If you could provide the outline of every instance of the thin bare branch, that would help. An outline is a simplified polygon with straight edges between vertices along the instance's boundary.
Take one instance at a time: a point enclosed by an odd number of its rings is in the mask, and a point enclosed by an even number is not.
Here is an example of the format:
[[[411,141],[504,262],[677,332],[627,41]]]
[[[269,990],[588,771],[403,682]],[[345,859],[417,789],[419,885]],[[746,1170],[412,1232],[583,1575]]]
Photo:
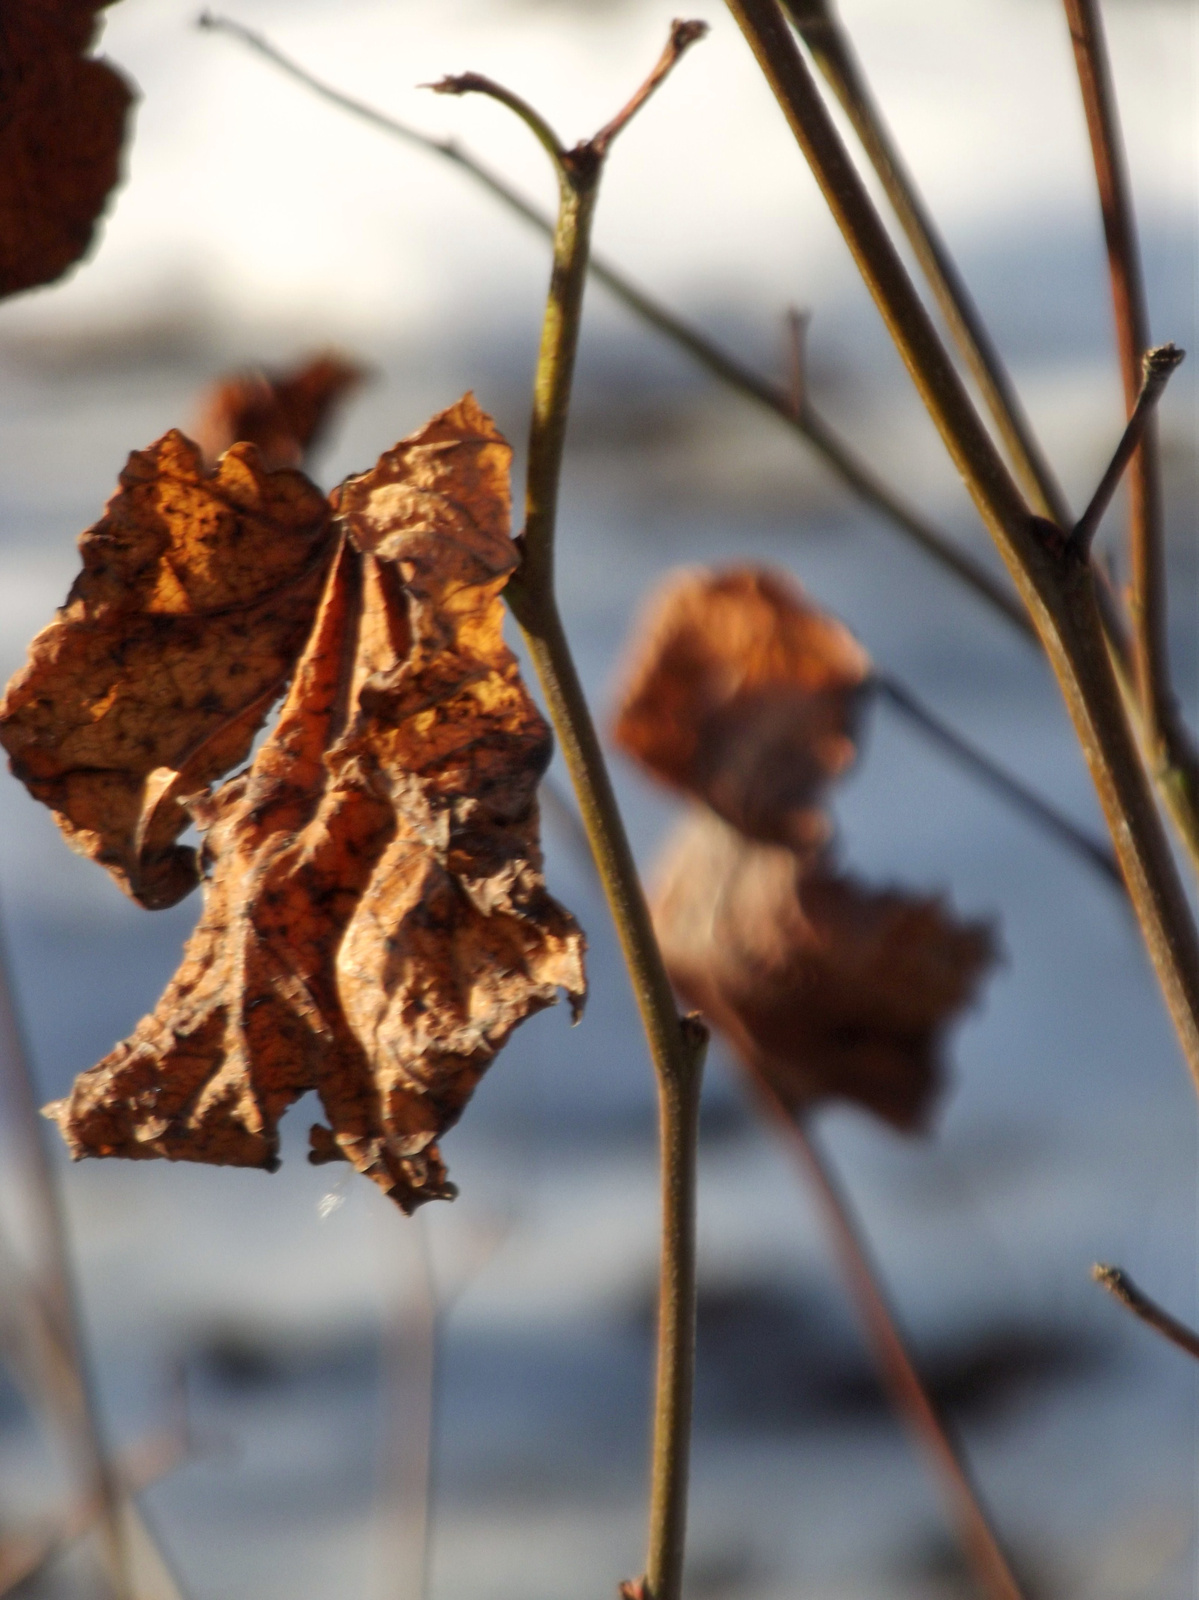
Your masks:
[[[1058,681],[1090,769],[1151,960],[1193,1078],[1199,1089],[1199,934],[1121,701],[1089,565],[1078,561],[1059,528],[1030,513],[955,370],[813,82],[777,0],[727,0],[817,180],[901,356],[1031,614]]]
[[[786,10],[846,113],[876,173],[933,294],[946,325],[981,394],[1024,489],[1036,510],[1066,528],[1072,520],[1069,507],[1037,440],[1007,370],[958,269],[898,151],[875,102],[849,36],[837,17],[833,0],[784,0]]]
[[[464,74],[447,76],[437,82],[423,85],[437,94],[459,96],[471,93],[478,93],[494,99],[512,111],[524,122],[550,156],[556,167],[561,169],[568,153],[550,126],[531,105],[520,96],[494,80],[480,73],[469,72]]]
[[[670,36],[659,60],[646,79],[622,109],[586,143],[600,159],[605,157],[613,141],[666,79],[690,46],[707,35],[710,26],[702,20],[676,20],[672,23]]]
[[[1098,0],[1062,0],[1072,42],[1099,195],[1108,262],[1118,352],[1128,415],[1132,414],[1142,386],[1142,359],[1150,344],[1150,324],[1131,191],[1109,59]],[[1165,666],[1164,623],[1164,574],[1161,557],[1162,517],[1160,471],[1151,429],[1130,475],[1130,531],[1134,656],[1140,701],[1151,715],[1157,680]]]
[[[871,682],[899,712],[951,757],[1006,802],[1101,873],[1107,883],[1126,901],[1127,892],[1116,858],[1107,844],[1091,835],[1067,817],[929,710],[909,689],[890,675],[876,673]]]
[[[706,335],[632,283],[620,269],[592,254],[587,271],[630,311],[684,351],[717,380],[772,412],[782,422],[806,440],[851,492],[967,586],[1033,644],[1037,635],[1023,605],[1006,584],[920,513],[858,456],[807,400],[797,415],[791,392],[767,380],[714,343]],[[553,239],[555,221],[453,140],[435,139],[331,87],[283,54],[264,36],[230,19],[204,12],[199,25],[238,40],[324,100],[420,150],[452,163],[544,236]]]
[[[931,1462],[950,1505],[963,1547],[984,1592],[995,1600],[1020,1600],[1021,1590],[1011,1570],[961,1446],[921,1379],[898,1315],[887,1294],[849,1200],[809,1128],[791,1115],[763,1077],[752,1074],[753,1086],[767,1114],[788,1143],[820,1203],[839,1263],[871,1344],[878,1371],[898,1415],[907,1424]]]
[[[1185,722],[1172,685],[1167,637],[1167,580],[1164,550],[1164,512],[1156,418],[1149,418],[1129,474],[1130,609],[1132,614],[1131,671],[1147,749],[1159,786],[1180,835],[1199,872],[1199,746]],[[1133,412],[1142,382],[1142,358],[1150,344],[1150,324],[1131,190],[1099,0],[1064,0],[1091,146],[1103,221],[1118,351],[1127,412]]]
[[[1120,1267],[1096,1263],[1092,1269],[1092,1278],[1143,1322],[1195,1359],[1199,1360],[1199,1335],[1159,1306],[1142,1291]]]
[[[560,196],[552,270],[534,386],[520,563],[505,592],[536,669],[572,782],[627,965],[652,1056],[658,1088],[662,1198],[661,1260],[647,1561],[644,1587],[649,1600],[681,1600],[694,1376],[695,1301],[695,1196],[699,1093],[708,1034],[700,1019],[679,1016],[601,747],[558,610],[554,574],[558,501],[594,214],[606,145],[585,141],[555,160]],[[636,94],[607,132],[609,140],[647,96]],[[678,48],[649,75],[651,90],[678,57]]]
[[[119,1600],[134,1600],[117,1480],[103,1438],[81,1333],[79,1308],[61,1198],[50,1163],[27,1052],[8,969],[7,956],[0,933],[0,1074],[21,1144],[20,1154],[25,1167],[25,1183],[37,1229],[38,1277],[29,1297],[44,1375],[90,1503],[97,1507],[107,1579]]]
[[[1185,353],[1173,344],[1167,344],[1146,352],[1143,358],[1141,388],[1124,431],[1110,462],[1086,509],[1072,531],[1071,540],[1079,555],[1085,558],[1102,519],[1129,464],[1140,449],[1151,418],[1172,374],[1184,359]]]
[[[807,404],[806,355],[806,335],[811,319],[811,313],[792,306],[786,311],[787,391],[793,417],[798,418],[802,416]]]

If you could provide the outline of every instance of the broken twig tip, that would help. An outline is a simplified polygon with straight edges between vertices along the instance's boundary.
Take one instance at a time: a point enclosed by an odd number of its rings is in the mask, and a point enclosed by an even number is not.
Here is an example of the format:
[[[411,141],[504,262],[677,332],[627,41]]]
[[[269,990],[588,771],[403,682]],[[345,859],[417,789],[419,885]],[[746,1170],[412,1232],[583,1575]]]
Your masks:
[[[676,19],[672,21],[671,36],[671,44],[674,50],[680,53],[706,36],[710,30],[709,23],[699,19]]]
[[[1145,380],[1156,377],[1167,377],[1185,360],[1186,352],[1172,342],[1167,343],[1147,350],[1142,357],[1142,369]]]

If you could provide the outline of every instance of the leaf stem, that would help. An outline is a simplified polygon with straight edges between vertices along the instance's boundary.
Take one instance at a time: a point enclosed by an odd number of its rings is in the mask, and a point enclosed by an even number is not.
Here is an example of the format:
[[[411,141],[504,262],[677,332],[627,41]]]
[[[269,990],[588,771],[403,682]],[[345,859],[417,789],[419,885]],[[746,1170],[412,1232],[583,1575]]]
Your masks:
[[[710,376],[765,408],[810,445],[851,492],[962,582],[1028,640],[1036,644],[1036,633],[1022,604],[1003,582],[901,497],[843,440],[807,399],[797,412],[791,390],[777,386],[722,349],[698,329],[631,282],[620,268],[589,254],[588,272],[631,312],[693,358]],[[457,143],[427,135],[330,86],[282,53],[264,36],[231,19],[204,12],[199,19],[200,27],[232,36],[328,102],[416,148],[451,162],[536,230],[553,239],[555,221]]]
[[[1022,484],[1037,511],[1066,527],[1072,521],[1068,504],[1035,437],[1011,379],[978,310],[899,153],[874,100],[851,41],[835,12],[833,0],[785,0],[786,10],[847,115],[875,171],[932,292],[945,323],[983,398]]]
[[[1120,1267],[1096,1263],[1092,1269],[1092,1278],[1142,1321],[1192,1357],[1199,1360],[1199,1335],[1162,1308],[1141,1290]]]
[[[752,1083],[769,1116],[787,1140],[817,1196],[841,1267],[873,1348],[876,1364],[896,1410],[927,1452],[951,1506],[963,1546],[984,1592],[995,1600],[1020,1600],[1021,1590],[1009,1566],[959,1442],[927,1390],[912,1357],[897,1312],[891,1304],[851,1204],[809,1127],[790,1113],[760,1074],[752,1073]]]
[[[1093,571],[1070,550],[1064,530],[1031,515],[969,398],[840,139],[775,0],[728,0],[729,8],[743,30],[842,231],[904,362],[1029,610],[1058,681],[1089,766],[1151,958],[1186,1059],[1199,1089],[1199,938],[1120,698],[1095,593]]]
[[[505,590],[538,673],[622,947],[650,1047],[658,1086],[662,1192],[662,1245],[647,1567],[642,1589],[648,1600],[681,1600],[694,1365],[695,1293],[695,1190],[699,1092],[708,1032],[698,1018],[679,1016],[601,748],[558,611],[554,581],[554,544],[561,472],[588,263],[590,234],[603,162],[611,142],[702,30],[694,24],[675,23],[664,55],[639,92],[599,135],[567,152],[550,132],[560,193],[551,278],[534,386],[520,566]]]

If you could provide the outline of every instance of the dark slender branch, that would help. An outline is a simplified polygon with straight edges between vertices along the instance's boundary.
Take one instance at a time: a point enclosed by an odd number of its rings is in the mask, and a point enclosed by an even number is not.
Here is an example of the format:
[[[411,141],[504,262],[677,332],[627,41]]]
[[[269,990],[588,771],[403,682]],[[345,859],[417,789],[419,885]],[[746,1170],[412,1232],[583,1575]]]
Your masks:
[[[877,1368],[894,1407],[929,1457],[951,1507],[961,1541],[984,1592],[996,1600],[1020,1600],[1021,1591],[1007,1561],[958,1439],[926,1388],[908,1346],[908,1340],[895,1307],[891,1303],[850,1202],[809,1128],[792,1116],[762,1076],[751,1070],[751,1083],[769,1117],[784,1136],[817,1196],[841,1267],[869,1339]]]
[[[597,158],[603,160],[614,140],[661,85],[690,46],[705,37],[710,26],[702,20],[676,20],[672,23],[670,36],[657,64],[639,88],[621,110],[587,142]]]
[[[1142,1321],[1192,1357],[1199,1360],[1199,1335],[1155,1303],[1119,1267],[1097,1263],[1092,1268],[1092,1278]]]
[[[833,0],[784,0],[785,7],[817,64],[844,109],[876,173],[933,294],[946,325],[987,406],[1023,486],[1036,510],[1067,528],[1071,520],[1069,506],[1036,439],[1007,370],[958,269],[898,151],[875,102],[849,36],[837,17]]]
[[[1152,415],[1174,370],[1181,364],[1186,354],[1172,343],[1145,352],[1143,359],[1141,388],[1124,431],[1110,462],[1086,509],[1072,531],[1071,541],[1080,556],[1086,556],[1101,521],[1130,462],[1139,450]]]
[[[803,416],[807,403],[806,336],[811,319],[811,312],[802,312],[793,306],[788,308],[786,315],[787,389],[792,415],[796,418]]]
[[[728,0],[837,222],[904,362],[1029,610],[1057,679],[1093,778],[1151,960],[1195,1084],[1199,1088],[1199,934],[1120,698],[1090,568],[1065,551],[1063,531],[1031,515],[951,362],[825,106],[775,0]]]
[[[1160,792],[1194,866],[1199,873],[1199,748],[1186,724],[1172,686],[1168,651],[1163,499],[1156,419],[1150,416],[1129,473],[1130,606],[1133,624],[1127,654],[1131,664],[1127,674],[1142,728],[1142,735]],[[1064,0],[1089,135],[1102,213],[1118,351],[1127,413],[1133,412],[1142,382],[1142,358],[1150,345],[1150,323],[1128,173],[1099,0]]]
[[[1142,359],[1150,344],[1150,325],[1129,179],[1108,55],[1098,0],[1063,0],[1089,135],[1104,230],[1118,351],[1127,413],[1132,414],[1142,386]],[[1139,696],[1149,716],[1164,662],[1164,574],[1161,557],[1162,519],[1160,474],[1154,439],[1148,434],[1130,476],[1130,534],[1134,656]]]
[[[893,706],[945,752],[1022,815],[1039,826],[1098,871],[1126,899],[1127,893],[1117,860],[1106,843],[1090,835],[929,710],[905,686],[889,675],[876,673],[870,682]]]
[[[584,142],[556,158],[560,197],[552,273],[534,387],[520,565],[505,591],[540,678],[626,960],[652,1054],[658,1086],[662,1185],[662,1241],[647,1565],[643,1588],[648,1600],[681,1600],[694,1372],[695,1288],[695,1192],[699,1091],[708,1031],[697,1018],[679,1018],[615,795],[557,607],[554,580],[554,550],[558,498],[593,219],[606,145],[655,88],[687,43],[676,24],[669,51],[619,117],[602,132],[605,143]]]
[[[588,272],[629,310],[692,357],[711,376],[772,412],[780,421],[807,440],[834,473],[859,498],[945,569],[951,572],[1033,644],[1037,636],[1024,607],[1003,582],[909,504],[861,459],[807,401],[797,415],[790,392],[772,383],[723,350],[699,330],[634,285],[618,268],[594,256],[589,256]],[[263,36],[230,19],[204,13],[200,26],[235,38],[330,103],[421,150],[451,162],[543,235],[553,239],[555,221],[454,141],[432,138],[329,86],[284,55]]]

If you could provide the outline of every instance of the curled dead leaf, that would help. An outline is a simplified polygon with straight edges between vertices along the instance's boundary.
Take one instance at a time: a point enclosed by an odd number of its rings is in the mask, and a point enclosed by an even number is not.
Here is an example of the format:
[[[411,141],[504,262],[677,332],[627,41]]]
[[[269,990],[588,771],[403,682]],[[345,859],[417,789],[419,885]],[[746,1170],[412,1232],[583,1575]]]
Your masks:
[[[710,813],[696,812],[684,822],[663,862],[653,903],[654,924],[670,976],[679,993],[722,1031],[748,1068],[759,1074],[792,1112],[831,1097],[855,1102],[902,1129],[918,1128],[928,1121],[944,1079],[944,1036],[949,1025],[976,996],[981,979],[996,957],[993,935],[987,925],[956,921],[937,899],[870,890],[822,865],[808,871],[790,850],[748,841]]]
[[[286,372],[248,371],[225,377],[214,384],[202,402],[197,420],[189,431],[210,468],[234,443],[246,441],[256,444],[266,467],[301,467],[323,440],[340,404],[367,376],[365,368],[334,351],[312,357]]]
[[[89,249],[98,218],[120,175],[120,157],[133,90],[108,62],[88,55],[98,29],[97,15],[111,0],[6,0],[0,11],[0,297],[55,281]]]
[[[335,524],[339,542],[313,629],[277,724],[247,772],[191,807],[205,832],[205,907],[181,966],[154,1013],[52,1108],[73,1155],[152,1156],[271,1168],[277,1158],[279,1117],[306,1089],[318,1090],[329,1125],[313,1129],[313,1160],[346,1158],[407,1209],[451,1192],[436,1140],[457,1118],[483,1072],[520,1021],[553,1002],[560,987],[579,1005],[585,992],[582,932],[545,890],[537,832],[536,786],[549,758],[552,739],[503,640],[502,590],[517,560],[508,529],[508,446],[469,396],[340,490]]]
[[[615,742],[662,780],[697,797],[747,836],[808,852],[826,841],[829,826],[820,805],[826,785],[853,761],[856,695],[870,673],[870,658],[842,624],[809,604],[798,586],[781,573],[741,565],[717,572],[693,571],[673,575],[650,601],[631,649],[632,661],[614,725]]]
[[[0,738],[16,775],[49,807],[73,848],[103,864],[127,892],[150,908],[171,905],[198,882],[194,852],[175,843],[190,821],[183,802],[245,758],[272,705],[284,690],[314,617],[332,544],[329,504],[297,471],[267,472],[250,444],[230,450],[215,473],[205,471],[195,445],[174,430],[147,450],[132,454],[101,520],[81,536],[82,570],[56,620],[33,639],[27,664],[11,681],[0,709]]]

